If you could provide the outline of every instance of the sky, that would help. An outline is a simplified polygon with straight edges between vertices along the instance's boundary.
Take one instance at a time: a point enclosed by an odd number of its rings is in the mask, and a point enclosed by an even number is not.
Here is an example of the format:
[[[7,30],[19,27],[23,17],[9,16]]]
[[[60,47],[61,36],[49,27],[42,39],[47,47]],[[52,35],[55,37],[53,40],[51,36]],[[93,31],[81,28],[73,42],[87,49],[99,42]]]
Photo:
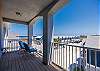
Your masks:
[[[62,8],[55,13],[53,17],[53,26],[54,24],[53,34],[57,36],[60,35],[66,36],[70,35],[68,36],[73,35],[84,35],[82,34],[89,35],[97,35],[99,34],[100,36],[100,13],[99,15],[100,9],[100,0],[69,0],[69,2]],[[33,26],[33,34],[38,35],[42,34],[40,35],[42,35],[43,31],[43,19],[38,19],[40,20],[37,20]],[[13,28],[9,31],[18,32],[18,34],[22,35],[26,35],[27,33],[27,26],[19,25],[12,25]],[[99,12],[98,10],[99,8]],[[24,31],[21,31],[22,30]]]
[[[9,27],[9,32],[10,32],[16,35],[22,35],[23,36],[28,34],[28,29],[26,25],[21,24],[11,23]]]
[[[33,25],[33,34],[41,36],[42,34],[43,36],[43,18],[41,18],[37,20]]]
[[[54,32],[57,32],[54,34],[58,34],[61,33],[61,35],[77,35],[84,34],[88,35],[95,34],[99,34],[99,28],[98,24],[99,26],[98,22],[99,24],[98,19],[99,21],[98,16],[98,0],[70,0],[68,4],[67,4],[57,12],[54,16]],[[57,28],[56,26],[57,24]]]

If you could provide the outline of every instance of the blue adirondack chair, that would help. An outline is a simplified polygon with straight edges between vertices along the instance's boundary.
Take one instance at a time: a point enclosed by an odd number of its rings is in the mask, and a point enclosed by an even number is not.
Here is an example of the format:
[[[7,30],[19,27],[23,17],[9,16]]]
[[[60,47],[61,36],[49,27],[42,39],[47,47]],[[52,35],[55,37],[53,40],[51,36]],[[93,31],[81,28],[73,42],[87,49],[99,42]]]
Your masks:
[[[29,44],[23,43],[24,46],[26,51],[30,53],[33,52],[37,52],[37,49],[35,48],[31,48],[27,45]]]
[[[21,49],[25,49],[27,53],[28,52],[30,53],[33,52],[37,52],[37,49],[35,48],[30,48],[27,43],[20,41],[19,40],[19,44]]]
[[[20,49],[25,49],[25,48],[22,41],[19,41]]]

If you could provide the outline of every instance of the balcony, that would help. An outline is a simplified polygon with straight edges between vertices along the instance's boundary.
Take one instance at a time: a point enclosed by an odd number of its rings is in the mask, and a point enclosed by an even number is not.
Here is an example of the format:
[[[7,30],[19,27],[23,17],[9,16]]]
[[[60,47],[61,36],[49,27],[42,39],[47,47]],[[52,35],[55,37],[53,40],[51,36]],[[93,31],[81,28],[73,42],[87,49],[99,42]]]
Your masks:
[[[26,71],[30,70],[35,71],[35,70],[39,71],[43,70],[41,71],[67,71],[65,70],[70,71],[68,70],[74,71],[70,69],[76,68],[74,69],[77,69],[75,71],[81,70],[90,71],[98,71],[100,70],[99,59],[98,61],[99,57],[97,56],[100,52],[100,49],[93,48],[89,47],[79,46],[73,45],[69,45],[66,43],[52,43],[52,47],[50,49],[50,63],[49,65],[45,65],[42,63],[43,59],[43,45],[41,44],[31,44],[38,49],[38,52],[33,54],[34,53],[30,54],[26,52],[22,52],[20,53],[19,47],[20,47],[18,42],[22,40],[20,39],[21,40],[17,39],[5,39],[5,52],[1,58],[0,60],[1,64],[0,70],[1,69],[3,71],[24,71],[22,70]],[[34,39],[33,42],[36,42]]]
[[[43,55],[42,51],[44,50],[40,49],[44,47],[40,45],[37,45],[36,44],[32,46],[36,46],[38,50],[39,51],[33,54],[33,53],[30,54],[24,51],[19,52],[21,51],[20,50],[19,47],[20,49],[19,42],[20,41],[22,40],[20,39],[21,40],[17,39],[5,39],[4,43],[5,47],[4,45],[4,51],[2,52],[4,52],[0,59],[0,70],[5,71],[29,71],[27,70],[32,71],[56,71],[63,70],[53,64],[47,65],[45,65],[41,62],[43,62],[42,58],[43,60]],[[39,47],[40,46],[42,47]]]
[[[2,71],[100,71],[100,66],[99,59],[100,59],[98,55],[100,55],[100,49],[89,47],[73,45],[64,42],[58,43],[52,42],[53,23],[53,16],[57,10],[58,10],[69,1],[67,0],[28,0],[9,0],[11,1],[2,0],[3,2],[0,1],[0,69]],[[24,40],[20,39],[5,39],[5,37],[8,33],[7,34],[8,28],[8,26],[5,26],[9,24],[4,23],[6,22],[26,25],[27,27],[28,35],[27,33],[28,38]],[[33,31],[33,25],[39,17],[40,18],[42,17],[43,19],[43,40],[42,38],[43,43],[41,44],[35,44],[34,46],[33,42],[35,42],[32,37],[34,36]],[[36,48],[37,50],[37,52],[33,53],[29,53],[25,51],[20,51],[19,41],[23,41],[27,43],[29,47]],[[67,42],[70,42],[69,38],[68,40],[67,38]],[[2,10],[2,14],[1,15],[1,10]],[[73,41],[70,43],[74,43]],[[2,6],[1,5],[2,2]],[[23,31],[22,29],[21,31]],[[2,9],[1,8],[2,7]]]

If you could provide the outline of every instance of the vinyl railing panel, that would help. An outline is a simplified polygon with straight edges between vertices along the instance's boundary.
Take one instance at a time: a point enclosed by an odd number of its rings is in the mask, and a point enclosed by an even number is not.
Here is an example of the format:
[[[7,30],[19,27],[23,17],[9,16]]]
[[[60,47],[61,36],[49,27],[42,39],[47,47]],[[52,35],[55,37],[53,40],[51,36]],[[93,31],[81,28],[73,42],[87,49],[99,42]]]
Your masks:
[[[99,69],[100,65],[100,60],[99,62],[100,56],[99,57],[100,51],[100,49],[96,49],[94,48],[81,46],[71,45],[66,44],[62,43],[64,44],[58,43],[60,44],[55,43],[57,44],[53,44],[51,48],[52,48],[52,58],[51,59],[52,63],[56,64],[58,66],[67,71],[100,71],[100,67]]]
[[[4,48],[5,48],[7,52],[15,51],[19,50],[19,42],[18,44],[19,40],[17,39],[5,39],[4,42]]]

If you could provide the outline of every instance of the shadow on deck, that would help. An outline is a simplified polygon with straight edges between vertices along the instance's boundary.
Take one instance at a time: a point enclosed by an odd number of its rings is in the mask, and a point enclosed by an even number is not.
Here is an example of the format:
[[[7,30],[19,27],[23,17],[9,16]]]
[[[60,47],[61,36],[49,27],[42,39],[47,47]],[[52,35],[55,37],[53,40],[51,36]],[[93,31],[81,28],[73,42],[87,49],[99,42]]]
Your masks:
[[[40,56],[38,55],[29,54],[25,53],[26,54],[20,54],[17,52],[9,52],[11,53],[7,53],[2,56],[0,60],[0,71],[60,71],[53,66],[51,65],[44,65],[42,62],[42,60]]]

